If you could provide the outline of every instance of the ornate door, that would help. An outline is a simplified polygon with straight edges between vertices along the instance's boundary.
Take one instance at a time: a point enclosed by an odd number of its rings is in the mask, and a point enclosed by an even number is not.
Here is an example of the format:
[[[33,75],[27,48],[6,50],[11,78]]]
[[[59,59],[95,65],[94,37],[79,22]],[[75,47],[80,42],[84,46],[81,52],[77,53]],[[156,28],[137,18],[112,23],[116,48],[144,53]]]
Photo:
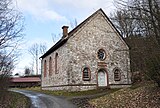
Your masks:
[[[101,68],[98,72],[98,85],[99,87],[103,87],[107,86],[107,82],[106,71],[102,69]]]

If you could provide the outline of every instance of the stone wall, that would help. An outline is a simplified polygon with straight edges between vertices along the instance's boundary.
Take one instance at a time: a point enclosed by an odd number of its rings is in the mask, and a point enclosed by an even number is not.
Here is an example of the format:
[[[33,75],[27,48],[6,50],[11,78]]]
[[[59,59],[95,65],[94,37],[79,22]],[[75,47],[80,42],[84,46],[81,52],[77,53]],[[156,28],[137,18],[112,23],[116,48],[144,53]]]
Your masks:
[[[98,69],[102,68],[103,67],[97,65],[101,62],[97,57],[97,53],[99,49],[104,49],[106,53],[107,57],[103,62],[107,65],[104,67],[107,71],[108,79],[110,85],[119,84],[126,84],[126,85],[131,83],[130,76],[130,67],[129,50],[127,46],[124,42],[123,40],[112,26],[107,20],[105,16],[100,12],[98,14],[94,15],[91,19],[87,21],[83,27],[82,27],[75,33],[71,36],[65,45],[64,45],[50,55],[45,58],[48,62],[50,56],[54,58],[55,57],[55,53],[57,52],[59,56],[59,62],[58,64],[59,68],[59,72],[58,74],[54,74],[51,76],[47,76],[45,79],[42,74],[42,87],[47,87],[49,88],[44,88],[42,89],[59,90],[69,90],[73,91],[80,90],[84,90],[95,89],[97,84],[97,75]],[[91,80],[89,81],[83,81],[82,76],[82,70],[85,66],[89,67],[91,72]],[[119,81],[114,81],[114,72],[112,71],[116,68],[119,68],[121,72],[121,80]],[[84,85],[88,85],[89,86],[84,86]]]
[[[63,85],[67,85],[68,83],[68,76],[66,72],[68,67],[68,53],[69,55],[68,51],[66,47],[66,45],[62,46],[62,47],[58,49],[54,52],[49,55],[42,60],[42,74],[43,72],[42,77],[42,87],[50,86]],[[49,76],[49,58],[52,57],[52,75]],[[44,77],[44,69],[43,65],[45,60],[47,61],[47,75],[48,76]],[[57,72],[55,72],[55,57],[56,53],[58,53],[57,64]]]
[[[73,84],[73,83],[78,84],[97,84],[97,72],[101,67],[98,66],[98,62],[102,62],[97,58],[97,53],[100,48],[101,50],[101,48],[105,50],[107,54],[107,57],[104,62],[108,65],[106,67],[109,78],[109,84],[129,84],[131,83],[130,76],[130,67],[129,50],[128,48],[122,39],[111,26],[106,20],[105,17],[100,14],[96,15],[98,16],[94,16],[94,18],[88,22],[68,40],[68,48],[71,55],[69,56],[70,58],[70,67],[72,67],[71,71],[70,71],[72,76],[71,79],[70,83]],[[90,68],[91,72],[91,81],[83,81],[82,78],[82,69],[84,66],[88,66]],[[114,68],[119,68],[121,71],[121,80],[119,81],[114,81],[114,74],[113,72]]]

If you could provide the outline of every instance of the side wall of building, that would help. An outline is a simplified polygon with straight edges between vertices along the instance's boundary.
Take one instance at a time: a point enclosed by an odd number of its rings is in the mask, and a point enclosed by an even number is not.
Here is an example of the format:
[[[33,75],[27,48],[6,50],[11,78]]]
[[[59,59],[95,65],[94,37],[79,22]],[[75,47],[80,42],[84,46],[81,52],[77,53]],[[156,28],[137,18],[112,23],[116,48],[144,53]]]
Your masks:
[[[66,46],[67,45],[64,45],[49,55],[42,59],[42,86],[41,84],[43,90],[47,89],[54,90],[61,90],[60,86],[64,86],[68,85],[68,76],[66,72],[68,71],[66,71],[68,67],[68,54],[69,54],[67,49]],[[45,64],[44,62],[46,61],[46,76],[44,76],[44,66],[45,68],[44,64]],[[51,68],[49,67],[50,61],[50,57],[51,59],[52,64]],[[57,68],[56,65],[56,61],[57,63]]]

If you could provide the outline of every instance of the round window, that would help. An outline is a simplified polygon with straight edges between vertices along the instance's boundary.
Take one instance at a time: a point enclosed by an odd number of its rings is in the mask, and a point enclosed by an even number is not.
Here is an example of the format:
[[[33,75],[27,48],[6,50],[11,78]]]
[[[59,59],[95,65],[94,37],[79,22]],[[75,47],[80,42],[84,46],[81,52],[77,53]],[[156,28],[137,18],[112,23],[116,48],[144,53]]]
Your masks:
[[[99,49],[101,50],[98,50],[98,57],[100,60],[104,60],[106,57],[105,51],[103,49]]]

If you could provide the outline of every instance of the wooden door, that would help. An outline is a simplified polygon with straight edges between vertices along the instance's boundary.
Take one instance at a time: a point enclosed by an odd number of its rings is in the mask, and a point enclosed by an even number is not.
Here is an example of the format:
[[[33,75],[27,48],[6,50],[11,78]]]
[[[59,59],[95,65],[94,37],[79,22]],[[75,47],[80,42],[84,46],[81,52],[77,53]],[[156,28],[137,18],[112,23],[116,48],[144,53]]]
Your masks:
[[[101,70],[98,71],[98,85],[99,87],[103,87],[107,86],[107,78],[106,71],[101,69]]]

